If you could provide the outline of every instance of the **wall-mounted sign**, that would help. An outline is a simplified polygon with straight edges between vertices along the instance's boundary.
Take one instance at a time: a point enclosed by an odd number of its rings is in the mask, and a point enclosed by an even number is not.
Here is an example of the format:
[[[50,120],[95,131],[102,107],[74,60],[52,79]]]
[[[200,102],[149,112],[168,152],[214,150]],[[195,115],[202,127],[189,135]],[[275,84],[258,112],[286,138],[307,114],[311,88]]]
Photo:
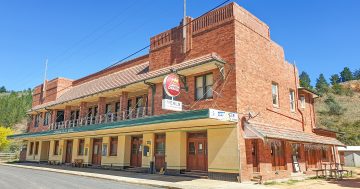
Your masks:
[[[168,96],[173,97],[175,97],[179,95],[180,93],[180,83],[179,78],[177,74],[169,74],[164,78],[163,83],[164,90]]]
[[[222,111],[221,110],[209,109],[209,117],[215,119],[222,120],[220,121],[225,121],[238,122],[238,115],[237,113]]]
[[[173,100],[165,99],[163,99],[162,102],[162,109],[170,110],[175,111],[182,111],[182,102]]]

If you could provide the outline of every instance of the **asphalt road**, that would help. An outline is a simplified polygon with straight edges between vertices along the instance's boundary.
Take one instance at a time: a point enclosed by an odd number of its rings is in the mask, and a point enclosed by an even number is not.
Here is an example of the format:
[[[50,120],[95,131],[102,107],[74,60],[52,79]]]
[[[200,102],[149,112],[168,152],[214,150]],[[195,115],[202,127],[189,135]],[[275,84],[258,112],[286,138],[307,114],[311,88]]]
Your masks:
[[[14,167],[2,166],[0,164],[0,189],[65,189],[105,189],[155,189],[155,187],[125,183],[87,177],[57,173],[45,171],[34,170]]]

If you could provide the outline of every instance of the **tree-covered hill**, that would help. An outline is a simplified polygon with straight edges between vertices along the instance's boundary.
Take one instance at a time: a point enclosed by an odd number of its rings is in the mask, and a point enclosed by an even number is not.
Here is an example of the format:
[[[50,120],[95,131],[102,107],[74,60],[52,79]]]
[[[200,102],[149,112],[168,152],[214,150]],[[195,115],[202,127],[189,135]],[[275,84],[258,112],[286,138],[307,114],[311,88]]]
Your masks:
[[[32,100],[31,90],[25,90],[20,92],[0,93],[0,126],[8,127],[12,128],[16,125],[15,124],[19,123],[25,119],[26,117],[26,111],[31,108],[31,104]]]
[[[347,145],[360,145],[360,69],[356,70],[353,73],[349,68],[345,67],[339,74],[333,74],[329,79],[329,83],[322,73],[317,79],[315,87],[311,86],[310,78],[306,72],[302,72],[300,76],[300,85],[316,92],[321,95],[315,102],[316,115],[317,123],[317,127],[330,129],[339,132],[338,139]]]

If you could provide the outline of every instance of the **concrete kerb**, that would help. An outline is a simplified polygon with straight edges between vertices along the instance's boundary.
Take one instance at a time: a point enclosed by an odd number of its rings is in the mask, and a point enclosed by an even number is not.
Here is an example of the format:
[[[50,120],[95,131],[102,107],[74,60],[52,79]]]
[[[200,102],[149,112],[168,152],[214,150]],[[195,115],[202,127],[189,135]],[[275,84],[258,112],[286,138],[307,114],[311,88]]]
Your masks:
[[[0,163],[0,165],[7,166],[22,168],[37,170],[43,171],[47,171],[66,174],[89,177],[94,178],[110,180],[120,182],[134,184],[150,186],[157,187],[175,189],[181,189],[184,187],[179,187],[175,185],[177,184],[161,181],[154,181],[145,179],[135,178],[122,177],[120,176],[106,175],[94,173],[90,173],[74,171],[64,170],[55,169],[40,167],[17,165],[4,163]]]

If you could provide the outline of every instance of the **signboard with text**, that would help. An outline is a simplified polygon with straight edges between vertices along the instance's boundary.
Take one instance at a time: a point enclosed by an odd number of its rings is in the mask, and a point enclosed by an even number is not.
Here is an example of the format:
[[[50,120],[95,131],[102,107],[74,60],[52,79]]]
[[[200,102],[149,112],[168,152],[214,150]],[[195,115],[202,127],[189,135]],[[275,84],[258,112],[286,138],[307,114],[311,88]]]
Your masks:
[[[168,99],[163,99],[162,102],[162,109],[170,110],[175,111],[182,111],[182,102]]]

